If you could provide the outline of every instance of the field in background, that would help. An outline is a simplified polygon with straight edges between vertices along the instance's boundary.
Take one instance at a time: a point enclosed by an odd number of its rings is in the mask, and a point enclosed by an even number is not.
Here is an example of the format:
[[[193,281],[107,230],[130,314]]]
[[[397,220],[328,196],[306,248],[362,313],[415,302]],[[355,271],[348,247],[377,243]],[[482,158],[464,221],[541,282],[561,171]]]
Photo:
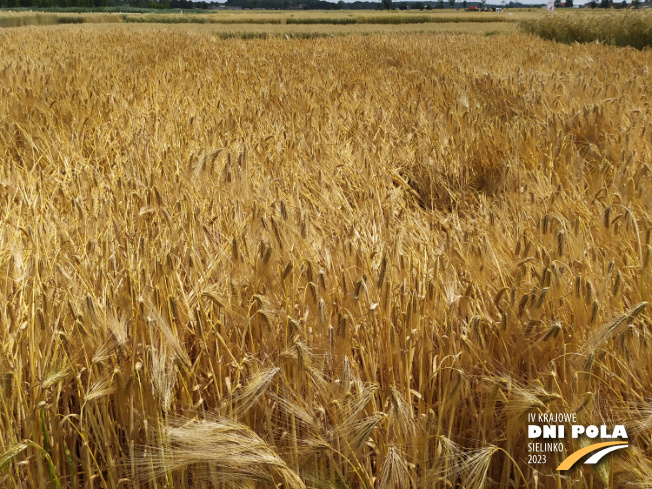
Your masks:
[[[516,33],[518,29],[517,24],[500,22],[496,23],[458,23],[402,24],[397,25],[377,24],[331,25],[321,24],[250,24],[242,23],[206,24],[186,23],[170,24],[144,23],[134,26],[142,32],[157,34],[174,31],[192,34],[207,34],[225,39],[232,38],[251,39],[280,37],[287,38],[314,38],[357,34],[361,35],[374,34],[464,34],[483,35],[506,34]],[[85,26],[98,32],[108,32],[116,28],[116,24],[103,23]],[[50,28],[65,31],[70,26],[58,25]],[[119,28],[127,28],[125,24]]]
[[[630,46],[640,49],[647,47],[652,48],[652,10],[643,10],[639,11],[623,11],[606,16],[593,17],[578,13],[564,16],[552,15],[537,16],[521,23],[520,27],[523,32],[535,34],[543,38],[567,43],[576,42],[599,42],[615,46]]]
[[[643,488],[651,487],[652,283],[652,111],[648,98],[652,52],[588,44],[562,45],[523,35],[491,36],[352,35],[314,39],[222,39],[204,34],[241,25],[97,25],[7,28],[0,35],[0,487],[123,488],[241,487],[422,489],[458,487]],[[527,465],[526,414],[538,412],[574,412],[583,424],[628,424],[630,448],[614,453],[612,461],[556,477],[553,469],[567,454],[550,455],[546,465]],[[269,25],[274,29],[377,29],[385,25]],[[391,25],[392,29],[419,29],[457,24]]]
[[[5,28],[44,25],[71,24],[98,23],[113,23],[125,21],[123,17],[117,14],[109,13],[89,13],[85,14],[73,13],[64,13],[20,12],[2,11],[0,14],[0,27]]]
[[[208,13],[201,11],[129,12],[120,12],[113,7],[102,13],[76,12],[74,8],[58,13],[51,10],[36,12],[22,10],[0,12],[0,27],[17,27],[33,25],[138,23],[143,24],[166,24],[179,26],[184,30],[214,34],[222,38],[239,37],[244,39],[280,36],[294,38],[322,37],[328,35],[395,33],[438,33],[487,35],[514,33],[518,30],[561,42],[601,42],[622,46],[630,45],[639,48],[652,45],[652,15],[644,11],[624,11],[613,15],[610,11],[602,9],[577,11],[561,10],[549,15],[542,9],[513,9],[503,12],[467,12],[454,10],[393,12],[370,11],[215,11]],[[183,25],[193,26],[186,29]]]
[[[491,12],[484,13],[447,10],[433,13],[426,11],[394,12],[370,11],[226,11],[207,13],[186,13],[180,14],[178,10],[167,13],[73,13],[69,12],[59,13],[50,12],[0,11],[0,27],[14,27],[30,25],[133,22],[142,23],[180,23],[203,24],[271,24],[302,23],[346,24],[409,24],[454,23],[469,23],[471,28],[476,23],[495,23],[499,22],[512,23],[535,18],[542,13],[540,9],[532,9],[531,12],[512,11],[499,13]],[[598,15],[603,14],[591,12],[586,15]],[[262,33],[269,27],[261,27]]]

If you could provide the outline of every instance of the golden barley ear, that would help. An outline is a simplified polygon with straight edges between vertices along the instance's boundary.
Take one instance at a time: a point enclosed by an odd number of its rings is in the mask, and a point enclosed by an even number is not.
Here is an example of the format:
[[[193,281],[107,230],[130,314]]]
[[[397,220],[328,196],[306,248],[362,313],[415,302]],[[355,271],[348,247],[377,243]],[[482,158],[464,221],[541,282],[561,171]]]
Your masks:
[[[194,481],[204,483],[217,482],[229,485],[247,483],[275,484],[281,483],[291,489],[305,489],[305,485],[299,477],[273,449],[248,427],[235,421],[222,418],[191,419],[176,417],[170,417],[157,447],[144,447],[134,462],[143,482],[153,477],[158,478],[171,471],[184,470],[191,474]]]

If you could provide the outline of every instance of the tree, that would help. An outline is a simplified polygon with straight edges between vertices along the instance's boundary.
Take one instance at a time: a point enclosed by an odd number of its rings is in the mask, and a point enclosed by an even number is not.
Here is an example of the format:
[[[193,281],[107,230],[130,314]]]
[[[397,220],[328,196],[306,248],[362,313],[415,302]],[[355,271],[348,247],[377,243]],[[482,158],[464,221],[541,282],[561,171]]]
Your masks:
[[[573,0],[566,0],[566,7],[568,8],[572,8],[573,6]]]
[[[600,7],[603,8],[608,8],[612,5],[611,4],[610,0],[601,0]]]
[[[454,9],[455,7],[455,0],[449,0],[449,3],[450,7]]]
[[[424,6],[423,2],[417,2],[412,5],[412,7],[413,9],[418,10],[424,10]]]
[[[468,0],[464,0],[463,3],[463,8],[466,9],[468,4],[467,1]]]
[[[442,9],[444,9],[445,8],[444,1],[445,0],[438,0],[437,8]]]
[[[634,7],[635,8],[639,8],[640,6],[640,0],[633,0],[632,3],[632,4]]]
[[[561,6],[561,0],[555,0],[554,3],[555,8],[560,8]]]
[[[430,3],[428,3],[427,7],[426,5],[426,10],[432,10],[433,8],[432,4]]]
[[[383,9],[386,10],[391,10],[392,8],[392,0],[382,0]]]

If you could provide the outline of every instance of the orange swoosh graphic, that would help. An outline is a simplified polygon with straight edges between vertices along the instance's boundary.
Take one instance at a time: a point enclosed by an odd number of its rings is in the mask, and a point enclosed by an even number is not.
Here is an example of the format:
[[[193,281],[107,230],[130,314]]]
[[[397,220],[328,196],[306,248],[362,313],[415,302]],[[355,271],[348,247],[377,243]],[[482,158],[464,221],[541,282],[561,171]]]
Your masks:
[[[602,448],[615,445],[625,445],[626,443],[622,441],[617,441],[613,442],[604,442],[591,445],[577,451],[572,454],[563,461],[557,468],[558,471],[570,469],[577,461],[587,454]]]

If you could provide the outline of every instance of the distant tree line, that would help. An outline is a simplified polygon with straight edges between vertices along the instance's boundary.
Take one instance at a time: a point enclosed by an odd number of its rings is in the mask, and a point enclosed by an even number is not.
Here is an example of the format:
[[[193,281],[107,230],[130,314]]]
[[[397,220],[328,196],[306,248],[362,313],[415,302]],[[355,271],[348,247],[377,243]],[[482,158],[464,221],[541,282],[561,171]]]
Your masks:
[[[443,0],[437,0],[428,2],[420,1],[405,1],[393,2],[392,0],[368,1],[345,2],[341,0],[335,3],[323,0],[226,0],[226,7],[237,7],[245,9],[277,9],[300,8],[308,10],[318,9],[319,10],[337,10],[341,9],[354,10],[375,10],[384,9],[389,10],[402,9],[430,10],[434,8],[439,8],[439,2],[443,8]]]
[[[207,9],[216,8],[221,4],[216,1],[167,0],[41,0],[0,0],[0,8],[78,8],[99,9],[111,7],[131,7],[153,9]],[[288,9],[295,8],[327,10],[350,9],[381,9],[383,4],[379,1],[356,1],[352,3],[338,2],[331,2],[323,0],[227,0],[226,7],[237,7],[245,9]]]
[[[227,0],[225,6],[246,9],[269,9],[280,10],[284,9],[329,10],[350,9],[354,10],[395,9],[425,10],[466,7],[473,5],[484,8],[486,0],[471,2],[464,0],[397,1],[389,0],[345,2],[341,0],[331,2],[324,0]],[[0,8],[64,8],[103,9],[120,7],[124,8],[155,9],[208,9],[215,8],[221,4],[216,1],[168,0],[0,0]],[[611,0],[598,0],[602,3],[592,2],[597,6],[611,6]],[[537,7],[532,5],[523,5],[513,2],[509,2],[508,7]],[[572,4],[572,0],[566,0],[567,5]],[[639,1],[633,0],[634,6]]]
[[[382,3],[369,1],[357,1],[350,3],[345,3],[344,1],[332,2],[321,0],[226,0],[226,7],[237,7],[245,9],[278,9],[301,8],[308,10],[316,10],[363,9],[378,9]]]
[[[591,8],[613,8],[617,9],[630,7],[629,6],[626,0],[624,0],[621,2],[615,2],[611,0],[601,0],[599,1],[593,0],[587,4]],[[635,7],[639,7],[642,1],[638,0],[632,0],[631,6]]]
[[[218,2],[214,2],[183,0],[169,0],[165,1],[145,0],[0,0],[0,8],[73,8],[88,9],[127,8],[150,9],[208,9],[218,5]]]
[[[350,10],[362,9],[367,10],[381,9],[390,10],[425,10],[466,7],[474,5],[481,8],[485,6],[487,0],[481,0],[470,2],[459,0],[436,0],[424,1],[420,0],[408,1],[379,0],[379,2],[367,1],[344,2],[340,0],[336,3],[323,0],[226,0],[226,6],[247,9],[282,9],[295,8],[329,10],[345,9]],[[510,6],[516,7],[521,5],[510,1]],[[536,6],[528,5],[521,6],[529,8],[542,6],[542,4]]]

